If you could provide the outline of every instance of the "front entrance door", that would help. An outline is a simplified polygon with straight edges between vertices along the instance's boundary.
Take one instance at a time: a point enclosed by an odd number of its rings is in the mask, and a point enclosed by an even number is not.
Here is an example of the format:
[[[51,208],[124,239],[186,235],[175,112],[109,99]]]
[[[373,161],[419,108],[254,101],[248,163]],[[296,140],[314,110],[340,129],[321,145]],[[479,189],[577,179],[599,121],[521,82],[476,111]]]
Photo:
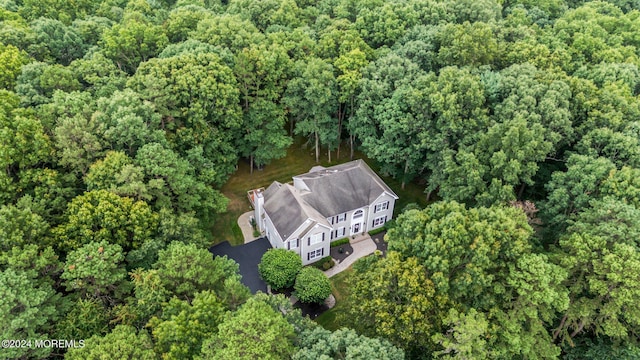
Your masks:
[[[358,234],[361,230],[364,211],[361,209],[355,211],[352,215],[351,224],[352,224],[351,229],[351,236]]]
[[[353,224],[352,229],[351,235],[354,235],[359,233],[361,229],[361,223],[355,223],[357,224]]]

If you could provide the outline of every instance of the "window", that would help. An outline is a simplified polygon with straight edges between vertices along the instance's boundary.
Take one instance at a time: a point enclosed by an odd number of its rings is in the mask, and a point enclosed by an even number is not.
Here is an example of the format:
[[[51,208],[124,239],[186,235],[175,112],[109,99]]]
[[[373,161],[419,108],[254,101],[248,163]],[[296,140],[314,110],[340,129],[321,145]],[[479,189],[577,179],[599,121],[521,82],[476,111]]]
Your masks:
[[[373,227],[376,227],[382,225],[386,222],[387,216],[382,216],[384,217],[379,217],[374,219],[373,222]]]
[[[287,249],[294,249],[298,247],[299,247],[299,239],[294,239],[296,240],[292,240],[287,243]]]
[[[346,213],[342,213],[342,214],[337,215],[333,217],[332,217],[330,221],[332,225],[342,222],[346,220]]]
[[[323,248],[321,248],[316,250],[315,250],[308,253],[307,255],[308,260],[313,260],[315,259],[323,256]]]
[[[387,210],[389,206],[389,201],[385,201],[387,202],[380,203],[375,205],[374,209],[374,213],[381,212],[379,211]]]
[[[355,211],[352,217],[352,219],[354,219],[362,217],[364,212],[360,208],[360,210]]]
[[[323,233],[319,233],[312,235],[308,237],[308,245],[313,245],[322,242],[324,239],[324,231]]]
[[[336,229],[337,236],[336,234],[337,238],[339,236],[345,236],[346,232],[346,228],[345,227],[340,227],[337,231]]]

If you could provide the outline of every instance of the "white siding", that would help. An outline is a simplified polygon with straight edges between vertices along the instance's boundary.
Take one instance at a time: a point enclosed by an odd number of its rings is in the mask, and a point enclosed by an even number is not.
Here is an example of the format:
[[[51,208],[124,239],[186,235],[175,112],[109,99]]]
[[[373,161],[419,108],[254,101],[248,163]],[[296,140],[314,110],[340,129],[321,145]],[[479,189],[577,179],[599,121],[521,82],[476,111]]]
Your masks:
[[[374,222],[376,218],[382,218],[386,217],[386,221],[390,221],[393,217],[394,206],[395,204],[395,199],[387,193],[384,193],[374,201],[369,207],[369,215],[367,219],[366,228],[367,231],[381,227],[385,224],[383,223],[374,226]],[[381,204],[387,202],[388,200],[388,205],[387,209],[383,210],[375,211],[376,205]]]
[[[299,178],[293,177],[293,184],[295,188],[299,190],[310,191],[310,190],[303,180]]]
[[[330,243],[329,236],[330,238],[329,229],[323,226],[318,225],[301,236],[301,240],[300,253],[303,265],[309,264],[319,260],[323,257],[329,256]],[[320,243],[310,245],[310,238],[317,234],[324,234],[324,240],[319,242]],[[310,252],[322,249],[321,251],[322,255],[313,259],[309,259],[309,254]]]
[[[274,225],[267,214],[265,214],[266,223],[265,230],[265,235],[268,239],[270,243],[273,248],[283,248],[283,242],[277,230],[276,230]]]

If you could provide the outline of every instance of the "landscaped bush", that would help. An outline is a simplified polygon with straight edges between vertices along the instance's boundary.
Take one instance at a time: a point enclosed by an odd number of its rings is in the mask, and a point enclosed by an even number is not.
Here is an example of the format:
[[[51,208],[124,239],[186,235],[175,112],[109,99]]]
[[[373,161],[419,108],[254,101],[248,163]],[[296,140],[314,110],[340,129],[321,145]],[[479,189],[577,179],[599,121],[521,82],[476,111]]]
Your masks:
[[[269,249],[263,256],[259,265],[258,266],[261,277],[275,290],[292,287],[294,284],[296,277],[302,268],[302,262],[299,255],[292,251],[284,249]]]
[[[368,232],[370,236],[376,235],[384,231],[386,231],[386,229],[384,226],[377,229],[371,230]]]
[[[329,279],[322,271],[312,267],[306,267],[301,270],[296,279],[294,288],[296,297],[303,303],[323,303],[326,298],[331,294],[331,287]]]
[[[331,242],[330,247],[334,247],[346,244],[350,243],[349,242],[349,238],[344,238]]]
[[[330,257],[332,256],[326,256],[320,260],[310,265],[316,268],[321,270],[325,270],[325,271],[331,268],[335,265],[335,261]]]
[[[376,235],[384,231],[386,231],[394,227],[395,225],[395,220],[391,220],[389,221],[388,221],[381,227],[377,229],[372,230],[368,232],[370,236]]]

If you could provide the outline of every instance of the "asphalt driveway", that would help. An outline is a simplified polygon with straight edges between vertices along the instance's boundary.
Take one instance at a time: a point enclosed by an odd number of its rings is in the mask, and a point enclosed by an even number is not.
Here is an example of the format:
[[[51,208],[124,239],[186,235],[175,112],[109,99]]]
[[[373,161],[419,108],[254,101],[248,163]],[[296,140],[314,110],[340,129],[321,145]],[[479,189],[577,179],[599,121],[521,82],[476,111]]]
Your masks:
[[[222,256],[226,255],[230,258],[236,261],[239,265],[239,271],[242,276],[242,281],[254,294],[259,290],[266,293],[267,288],[265,283],[260,277],[258,270],[258,265],[262,256],[271,246],[267,239],[264,237],[245,244],[237,246],[231,246],[228,241],[223,242],[212,247],[208,250],[215,256]]]

